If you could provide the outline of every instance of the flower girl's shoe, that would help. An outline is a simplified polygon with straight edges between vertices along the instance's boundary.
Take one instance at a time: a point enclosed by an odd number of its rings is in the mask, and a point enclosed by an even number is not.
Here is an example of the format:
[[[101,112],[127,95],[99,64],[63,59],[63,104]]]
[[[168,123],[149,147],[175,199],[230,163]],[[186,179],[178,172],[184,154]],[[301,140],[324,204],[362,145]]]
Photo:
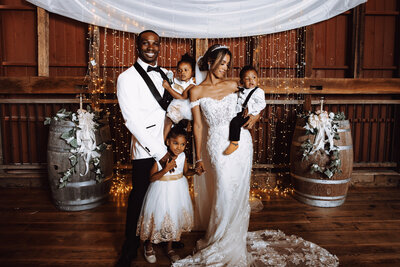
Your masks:
[[[180,259],[179,254],[178,256],[174,250],[170,250],[169,252],[168,250],[168,254],[167,252],[169,258],[172,263],[173,263],[179,260]]]
[[[152,250],[146,250],[146,245],[144,248],[144,256],[147,262],[152,263],[156,263],[156,257],[155,252],[153,248],[150,249]]]

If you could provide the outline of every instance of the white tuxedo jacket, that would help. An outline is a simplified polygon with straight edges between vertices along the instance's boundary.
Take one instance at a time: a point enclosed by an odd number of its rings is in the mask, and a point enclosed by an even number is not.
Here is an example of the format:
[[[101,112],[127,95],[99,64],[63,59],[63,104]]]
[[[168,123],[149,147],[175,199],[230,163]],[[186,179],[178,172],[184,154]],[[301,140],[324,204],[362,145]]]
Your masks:
[[[142,159],[154,157],[158,162],[167,152],[167,149],[164,143],[163,134],[165,117],[166,113],[162,108],[154,97],[143,79],[133,66],[128,69],[119,75],[117,82],[117,96],[119,105],[127,128],[132,133],[131,154],[133,159]],[[162,97],[165,89],[162,86],[163,79],[157,71],[147,72]],[[144,62],[140,59],[136,61],[146,70],[149,65]],[[161,69],[165,72],[167,70]]]

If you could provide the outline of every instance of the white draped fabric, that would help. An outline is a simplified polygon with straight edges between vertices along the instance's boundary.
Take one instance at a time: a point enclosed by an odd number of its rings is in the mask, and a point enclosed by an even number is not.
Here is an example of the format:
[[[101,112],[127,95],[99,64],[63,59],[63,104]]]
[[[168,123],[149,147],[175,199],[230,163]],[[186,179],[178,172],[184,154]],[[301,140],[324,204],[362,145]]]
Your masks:
[[[145,29],[151,29],[166,37],[189,38],[216,38],[250,36],[279,32],[313,24],[328,19],[344,12],[366,1],[366,0],[234,0],[89,0],[26,0],[33,4],[43,8],[50,12],[54,13],[87,23],[123,31],[138,33]]]

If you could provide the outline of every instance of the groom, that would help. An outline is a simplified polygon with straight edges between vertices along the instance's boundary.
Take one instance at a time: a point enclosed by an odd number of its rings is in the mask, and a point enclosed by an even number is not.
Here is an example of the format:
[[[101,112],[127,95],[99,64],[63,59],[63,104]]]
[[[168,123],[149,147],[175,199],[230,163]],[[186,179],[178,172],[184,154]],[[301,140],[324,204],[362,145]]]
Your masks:
[[[150,170],[155,161],[159,161],[163,167],[169,157],[170,157],[164,144],[163,133],[166,110],[172,97],[162,86],[163,80],[168,80],[163,69],[157,66],[157,60],[160,48],[160,39],[158,34],[151,30],[147,30],[140,33],[137,39],[138,59],[134,65],[119,75],[117,83],[117,95],[120,108],[127,128],[132,134],[131,155],[132,153],[132,184],[133,188],[129,195],[126,222],[125,240],[122,249],[121,254],[116,266],[130,266],[131,262],[137,255],[137,250],[140,244],[140,239],[136,235],[136,228],[140,213],[143,200],[149,184],[149,178]]]

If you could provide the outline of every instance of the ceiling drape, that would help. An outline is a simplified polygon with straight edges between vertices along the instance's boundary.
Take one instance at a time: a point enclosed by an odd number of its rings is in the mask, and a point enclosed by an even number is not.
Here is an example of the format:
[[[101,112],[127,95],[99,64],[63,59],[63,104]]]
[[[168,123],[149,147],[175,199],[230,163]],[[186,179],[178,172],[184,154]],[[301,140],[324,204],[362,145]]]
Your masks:
[[[239,0],[95,0],[91,1],[81,0],[26,0],[31,3],[54,13],[86,23],[123,31],[137,33],[145,29],[155,30],[161,36],[183,38],[216,38],[250,36],[280,32],[305,26],[326,20],[367,1],[365,0],[253,0],[249,1]]]

